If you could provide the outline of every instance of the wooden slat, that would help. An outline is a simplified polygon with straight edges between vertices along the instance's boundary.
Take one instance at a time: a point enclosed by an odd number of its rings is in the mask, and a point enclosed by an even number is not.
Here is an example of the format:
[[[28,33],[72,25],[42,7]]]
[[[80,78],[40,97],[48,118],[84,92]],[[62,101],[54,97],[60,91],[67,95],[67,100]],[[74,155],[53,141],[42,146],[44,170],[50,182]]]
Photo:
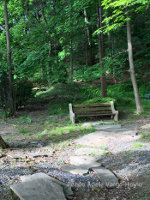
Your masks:
[[[73,111],[76,113],[83,112],[87,112],[94,111],[92,112],[97,111],[111,111],[111,107],[90,107],[88,108],[73,108]]]
[[[83,114],[82,112],[81,114],[77,114],[76,117],[85,117],[92,116],[90,117],[95,116],[110,116],[114,114],[110,113],[85,113]]]
[[[86,107],[84,108],[88,107],[86,108],[91,107],[108,107],[106,106],[110,107],[111,106],[110,103],[98,103],[96,104],[83,104],[73,105],[73,108],[83,108]]]
[[[99,111],[95,112],[79,112],[75,114],[89,114],[87,113],[92,114],[96,113],[95,114],[97,113],[102,114],[100,113],[104,114],[107,113],[105,114],[110,113],[111,114],[113,112],[109,111]]]

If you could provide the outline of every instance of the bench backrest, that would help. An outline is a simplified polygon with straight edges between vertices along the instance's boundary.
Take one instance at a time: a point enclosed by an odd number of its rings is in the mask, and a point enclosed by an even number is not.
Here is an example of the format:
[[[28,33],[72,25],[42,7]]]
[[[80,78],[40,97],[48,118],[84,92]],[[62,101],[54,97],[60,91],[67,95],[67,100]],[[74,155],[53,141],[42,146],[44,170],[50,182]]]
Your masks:
[[[107,103],[100,103],[90,104],[86,104],[72,105],[73,112],[76,114],[85,113],[85,114],[88,113],[95,113],[99,112],[104,113],[112,113],[111,103],[109,102]]]

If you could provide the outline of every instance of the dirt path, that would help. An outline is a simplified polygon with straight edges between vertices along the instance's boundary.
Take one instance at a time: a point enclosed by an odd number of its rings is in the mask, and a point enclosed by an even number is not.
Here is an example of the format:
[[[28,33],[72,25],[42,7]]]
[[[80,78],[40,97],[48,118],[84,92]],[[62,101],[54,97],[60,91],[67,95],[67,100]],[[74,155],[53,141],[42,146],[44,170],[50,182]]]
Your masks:
[[[39,135],[48,129],[49,130],[54,127],[59,123],[65,124],[67,117],[65,116],[51,116],[46,113],[48,112],[42,110],[28,113],[16,119],[11,119],[6,122],[8,123],[0,122],[0,133],[8,142],[12,144],[12,148],[7,150],[0,150],[0,199],[3,200],[10,199],[9,192],[9,185],[20,181],[19,176],[27,174],[32,174],[36,172],[41,172],[54,174],[56,173],[55,169],[60,169],[64,162],[69,164],[69,157],[75,155],[75,151],[76,151],[87,146],[86,144],[76,144],[78,136],[74,135],[71,139],[67,140],[63,138],[63,143],[50,141],[45,133],[38,137],[34,137]],[[109,190],[106,188],[102,190],[93,189],[93,191],[84,192],[80,190],[75,191],[75,195],[74,199],[95,199],[109,199],[107,200],[116,199],[121,200],[129,199],[146,200],[150,199],[149,184],[150,186],[150,143],[148,139],[143,139],[140,137],[140,133],[148,134],[150,130],[149,116],[135,120],[133,119],[129,121],[122,121],[122,127],[131,131],[135,134],[122,134],[118,130],[118,134],[114,135],[109,135],[100,141],[93,138],[93,143],[91,143],[92,148],[96,148],[105,152],[99,159],[99,163],[115,172],[121,180],[119,186],[115,189]],[[97,156],[95,152],[88,152],[92,156]],[[107,131],[103,130],[105,137]]]

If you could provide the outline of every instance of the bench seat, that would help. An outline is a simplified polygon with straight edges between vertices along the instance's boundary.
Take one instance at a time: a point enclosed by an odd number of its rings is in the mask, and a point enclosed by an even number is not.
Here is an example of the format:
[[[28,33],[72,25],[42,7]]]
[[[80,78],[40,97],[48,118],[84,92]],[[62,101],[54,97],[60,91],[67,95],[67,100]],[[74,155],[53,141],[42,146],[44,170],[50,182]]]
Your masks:
[[[75,117],[90,117],[105,116],[109,116],[114,117],[114,121],[118,121],[118,111],[115,110],[113,101],[109,101],[111,102],[103,103],[88,104],[84,104],[74,105],[70,103],[69,105],[69,109],[70,119],[72,123],[75,123]]]

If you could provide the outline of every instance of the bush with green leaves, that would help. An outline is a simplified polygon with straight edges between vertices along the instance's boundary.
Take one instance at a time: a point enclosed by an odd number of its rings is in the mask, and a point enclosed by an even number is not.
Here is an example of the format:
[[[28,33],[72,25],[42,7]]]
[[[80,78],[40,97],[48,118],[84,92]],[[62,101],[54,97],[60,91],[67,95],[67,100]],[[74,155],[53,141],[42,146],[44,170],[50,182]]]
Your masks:
[[[25,104],[29,98],[33,97],[34,95],[34,93],[32,89],[33,89],[33,85],[31,81],[25,80],[18,80],[16,83],[16,105],[19,106],[25,105]]]
[[[133,89],[132,86],[131,82],[124,82],[126,83],[121,83],[109,86],[108,87],[108,91],[107,89],[108,95],[108,96],[114,98],[116,100],[116,104],[123,105],[133,105],[135,104],[134,99]]]
[[[145,97],[146,94],[150,94],[150,82],[146,82],[140,81],[139,84],[140,85],[139,89],[140,95],[141,97]]]

